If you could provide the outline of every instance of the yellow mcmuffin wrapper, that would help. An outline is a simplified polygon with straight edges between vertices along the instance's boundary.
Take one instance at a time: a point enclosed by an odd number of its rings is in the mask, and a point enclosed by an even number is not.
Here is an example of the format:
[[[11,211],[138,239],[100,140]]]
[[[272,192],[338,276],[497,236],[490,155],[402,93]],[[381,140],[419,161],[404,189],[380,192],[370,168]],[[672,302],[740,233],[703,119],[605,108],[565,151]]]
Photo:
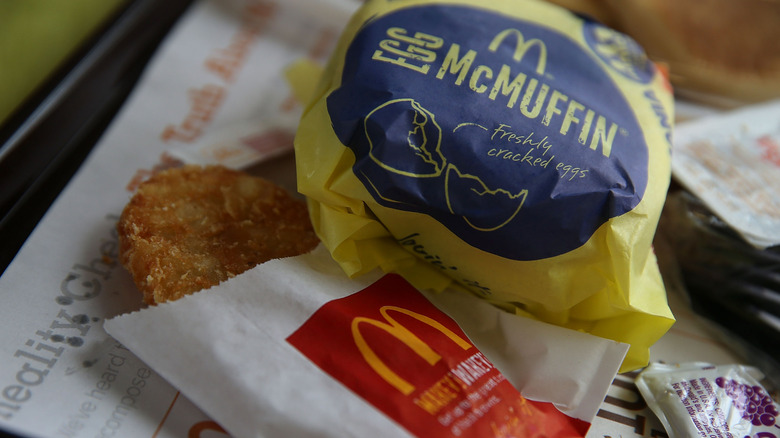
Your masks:
[[[303,114],[295,142],[299,190],[307,196],[313,225],[326,247],[350,277],[376,269],[399,273],[419,288],[439,291],[449,287],[463,288],[511,312],[630,344],[622,372],[648,364],[648,349],[674,323],[651,244],[670,180],[670,145],[673,102],[669,84],[631,38],[545,2],[502,0],[492,2],[412,0],[404,1],[369,0],[351,19]]]

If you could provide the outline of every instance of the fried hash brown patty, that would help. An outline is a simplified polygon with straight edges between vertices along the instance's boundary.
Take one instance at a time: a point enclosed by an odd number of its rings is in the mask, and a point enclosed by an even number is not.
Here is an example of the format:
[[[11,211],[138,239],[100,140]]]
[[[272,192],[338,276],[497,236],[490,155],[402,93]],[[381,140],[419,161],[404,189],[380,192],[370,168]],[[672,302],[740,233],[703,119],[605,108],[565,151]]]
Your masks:
[[[147,304],[176,300],[187,294],[212,286],[268,260],[305,253],[313,249],[319,241],[312,228],[305,203],[269,181],[222,167],[186,166],[161,172],[140,185],[123,212],[117,225],[120,243],[120,260],[133,277]]]

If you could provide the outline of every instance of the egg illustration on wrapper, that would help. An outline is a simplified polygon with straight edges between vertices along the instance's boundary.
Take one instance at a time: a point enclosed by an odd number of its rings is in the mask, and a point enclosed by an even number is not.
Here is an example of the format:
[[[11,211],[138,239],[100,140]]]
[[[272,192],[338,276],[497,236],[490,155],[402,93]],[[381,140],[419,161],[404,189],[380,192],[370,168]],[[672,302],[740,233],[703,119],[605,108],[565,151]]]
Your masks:
[[[442,201],[447,205],[440,205],[438,210],[447,211],[462,218],[470,226],[477,230],[486,232],[500,228],[513,219],[519,212],[527,194],[527,189],[514,194],[504,189],[488,187],[479,176],[462,173],[454,164],[449,163],[441,151],[442,131],[433,114],[412,98],[387,101],[366,115],[364,122],[365,138],[368,144],[368,155],[370,162],[360,166],[360,172],[371,189],[375,191],[376,196],[387,202],[404,202],[436,208],[435,203]],[[413,186],[412,192],[420,198],[410,202],[409,196],[398,196],[398,189]],[[377,168],[367,169],[366,164],[375,165],[390,174],[384,178],[372,178],[377,172]],[[407,178],[422,180],[412,182],[402,180]]]
[[[472,227],[477,230],[486,232],[496,230],[506,225],[519,213],[528,194],[527,189],[514,194],[502,189],[489,189],[479,177],[461,173],[454,165],[450,165],[447,170],[445,182],[448,207],[453,214],[461,216]]]
[[[442,174],[446,161],[441,152],[441,129],[435,121],[435,116],[412,98],[397,99],[384,103],[366,115],[364,123],[366,139],[369,145],[369,157],[387,171],[414,178],[436,177]]]

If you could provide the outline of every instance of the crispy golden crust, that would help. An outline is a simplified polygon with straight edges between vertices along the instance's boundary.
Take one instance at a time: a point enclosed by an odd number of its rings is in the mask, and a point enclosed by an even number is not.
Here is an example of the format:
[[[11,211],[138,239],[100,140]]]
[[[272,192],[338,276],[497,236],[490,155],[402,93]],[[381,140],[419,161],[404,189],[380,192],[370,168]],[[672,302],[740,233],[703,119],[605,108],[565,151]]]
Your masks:
[[[187,166],[161,172],[142,184],[125,208],[117,225],[120,242],[120,260],[131,274],[146,303],[151,304],[174,300],[193,292],[210,287],[268,260],[301,254],[311,250],[319,243],[311,225],[305,203],[269,181],[222,167]]]

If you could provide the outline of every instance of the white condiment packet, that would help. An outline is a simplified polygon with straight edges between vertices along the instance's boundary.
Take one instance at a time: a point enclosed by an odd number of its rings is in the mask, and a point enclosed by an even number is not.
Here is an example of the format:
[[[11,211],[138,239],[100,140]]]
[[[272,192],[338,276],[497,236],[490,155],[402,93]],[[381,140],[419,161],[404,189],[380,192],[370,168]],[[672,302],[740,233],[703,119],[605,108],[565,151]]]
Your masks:
[[[105,329],[142,359],[235,436],[302,436],[366,436],[380,432],[383,436],[406,435],[406,431],[309,359],[287,340],[324,305],[366,289],[382,276],[377,273],[354,279],[347,278],[321,245],[311,254],[267,262],[214,288],[181,299],[105,321]],[[589,423],[595,416],[627,350],[627,345],[508,314],[476,298],[461,292],[452,291],[426,297],[457,322],[477,348],[529,399],[553,403],[561,412]],[[327,346],[332,339],[323,331],[320,342]],[[339,348],[332,348],[332,357],[339,358]],[[450,421],[440,413],[438,422]]]
[[[678,124],[675,129],[672,168],[674,177],[708,205],[710,209],[743,236],[747,242],[761,249],[780,244],[780,199],[777,195],[780,189],[780,101],[773,101],[742,108],[726,113],[710,115],[693,121]]]
[[[766,390],[758,381],[764,377],[758,369],[743,365],[715,365],[697,362],[672,365],[653,363],[637,376],[636,385],[649,406],[662,422],[670,438],[702,437],[707,438],[775,438],[780,436],[780,426],[776,422],[778,407]]]

